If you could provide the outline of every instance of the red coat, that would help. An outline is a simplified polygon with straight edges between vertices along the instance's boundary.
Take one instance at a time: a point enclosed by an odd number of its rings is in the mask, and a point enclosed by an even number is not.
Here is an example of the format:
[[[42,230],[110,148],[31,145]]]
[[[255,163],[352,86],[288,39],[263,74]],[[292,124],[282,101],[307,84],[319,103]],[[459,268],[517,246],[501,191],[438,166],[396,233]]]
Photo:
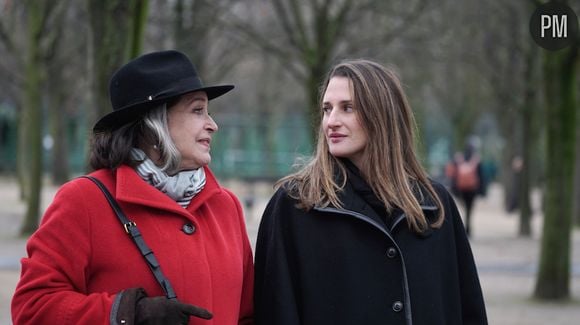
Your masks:
[[[99,188],[88,179],[78,178],[62,186],[44,216],[40,227],[30,238],[27,244],[28,257],[22,259],[22,274],[12,301],[12,315],[14,324],[108,324],[112,304],[117,293],[128,288],[143,287],[150,297],[164,294],[134,243],[126,233]],[[166,277],[170,280],[180,301],[202,307],[213,313],[213,319],[208,321],[192,317],[189,324],[253,324],[253,258],[245,227],[242,209],[238,200],[230,191],[220,187],[210,170],[206,168],[206,185],[186,209],[141,179],[133,169],[123,165],[115,172],[100,170],[91,174],[103,182],[117,200],[129,219],[135,222],[147,244],[154,252]],[[195,226],[194,234],[187,234],[182,230],[185,223]]]

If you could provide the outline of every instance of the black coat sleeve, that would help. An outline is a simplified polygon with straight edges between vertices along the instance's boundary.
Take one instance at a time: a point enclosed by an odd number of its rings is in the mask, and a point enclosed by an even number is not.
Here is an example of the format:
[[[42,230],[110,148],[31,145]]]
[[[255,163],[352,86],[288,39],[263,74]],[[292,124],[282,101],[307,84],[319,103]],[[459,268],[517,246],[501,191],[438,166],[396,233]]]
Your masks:
[[[283,325],[295,325],[300,324],[300,320],[298,304],[298,288],[296,274],[293,270],[296,265],[293,261],[295,257],[293,250],[290,220],[293,216],[293,212],[298,211],[294,206],[293,200],[289,198],[284,190],[280,189],[272,197],[263,214],[259,228],[256,246],[255,261],[255,285],[254,292],[255,314],[255,325],[268,325],[272,324]]]
[[[453,223],[456,250],[457,262],[459,269],[459,278],[461,301],[461,309],[463,324],[487,324],[486,311],[482,291],[472,251],[459,212],[455,203],[449,194],[445,193],[442,200],[448,215],[449,213]]]

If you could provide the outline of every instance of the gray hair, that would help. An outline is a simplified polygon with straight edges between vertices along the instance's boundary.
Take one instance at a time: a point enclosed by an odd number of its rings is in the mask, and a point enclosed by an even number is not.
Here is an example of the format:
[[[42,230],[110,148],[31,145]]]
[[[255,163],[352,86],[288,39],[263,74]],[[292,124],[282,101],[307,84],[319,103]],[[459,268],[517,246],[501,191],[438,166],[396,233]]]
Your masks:
[[[144,132],[150,140],[145,142],[149,145],[152,141],[155,149],[160,154],[161,169],[171,175],[177,172],[181,162],[181,155],[170,135],[168,124],[167,114],[168,108],[166,103],[162,105],[150,110],[143,116],[143,130]]]
[[[95,133],[92,139],[89,164],[95,170],[104,168],[113,170],[124,164],[135,166],[141,162],[132,158],[130,152],[132,148],[142,146],[151,146],[158,151],[160,158],[160,168],[170,175],[172,175],[178,172],[182,157],[170,135],[167,117],[167,112],[170,104],[165,103],[146,112],[141,119],[126,124],[116,129]]]

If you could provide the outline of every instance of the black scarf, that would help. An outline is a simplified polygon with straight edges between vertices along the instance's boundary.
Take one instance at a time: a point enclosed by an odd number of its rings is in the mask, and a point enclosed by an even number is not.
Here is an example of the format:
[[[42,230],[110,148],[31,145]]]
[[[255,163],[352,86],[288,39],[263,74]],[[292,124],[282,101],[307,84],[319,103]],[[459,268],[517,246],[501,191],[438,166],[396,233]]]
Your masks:
[[[392,229],[393,223],[397,216],[401,215],[404,212],[398,207],[393,205],[393,209],[389,212],[384,204],[376,195],[370,186],[365,180],[360,171],[349,159],[340,159],[346,167],[347,173],[347,182],[358,196],[364,200],[381,218],[385,223],[388,229]],[[434,211],[436,210],[435,205],[429,195],[423,194],[427,196],[422,201],[427,207],[426,209]],[[430,227],[423,232],[416,235],[422,237],[429,237],[433,231]],[[429,223],[429,216],[435,217],[435,213],[430,213],[426,215]]]
[[[351,185],[353,189],[384,221],[389,227],[392,213],[388,213],[387,209],[383,202],[379,199],[370,186],[365,180],[360,171],[349,159],[340,159],[346,167],[347,173],[347,182]]]

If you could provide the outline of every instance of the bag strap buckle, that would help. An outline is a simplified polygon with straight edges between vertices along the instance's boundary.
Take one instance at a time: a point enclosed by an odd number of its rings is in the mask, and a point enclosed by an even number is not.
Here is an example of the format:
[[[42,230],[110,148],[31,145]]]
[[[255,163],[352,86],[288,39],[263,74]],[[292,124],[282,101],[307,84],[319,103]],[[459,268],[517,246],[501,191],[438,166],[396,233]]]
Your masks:
[[[124,229],[127,234],[131,234],[130,233],[129,227],[136,227],[136,223],[132,221],[130,221],[128,222],[123,224]]]

